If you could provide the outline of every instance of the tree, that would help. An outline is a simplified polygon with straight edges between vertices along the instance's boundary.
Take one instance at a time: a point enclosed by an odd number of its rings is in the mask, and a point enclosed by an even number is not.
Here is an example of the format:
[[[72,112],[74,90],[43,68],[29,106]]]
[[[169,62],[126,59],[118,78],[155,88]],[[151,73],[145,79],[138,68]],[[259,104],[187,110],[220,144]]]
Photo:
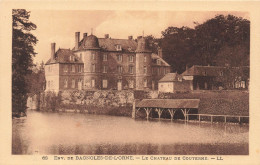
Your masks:
[[[232,67],[249,66],[250,40],[250,21],[242,18],[231,15],[218,15],[200,24],[195,22],[195,28],[183,27],[169,27],[162,32],[162,36],[161,40],[157,39],[159,45],[163,49],[165,60],[172,66],[172,71],[176,71],[182,73],[185,69],[186,65],[190,66],[195,65],[214,65],[223,66],[228,65]]]
[[[202,24],[198,24],[195,28],[196,33],[196,37],[194,39],[193,44],[195,51],[195,56],[200,59],[202,65],[222,65],[222,66],[227,64],[231,66],[248,66],[249,64],[250,25],[249,21],[245,19],[231,15],[223,16],[225,15],[218,15],[213,18],[208,20]]]
[[[42,63],[38,65],[39,64],[34,65],[30,70],[32,70],[31,74],[28,74],[26,77],[28,91],[31,95],[38,94],[44,91],[45,90],[45,86],[46,82],[45,77],[44,64],[42,61]]]
[[[163,49],[164,53],[165,60],[171,65],[172,69],[173,72],[177,71],[181,74],[185,69],[186,65],[190,63],[196,63],[196,59],[192,59],[193,51],[194,53],[192,43],[194,35],[194,29],[193,29],[186,27],[180,27],[182,28],[174,27],[169,27],[164,31],[162,32],[161,47]]]
[[[34,35],[30,33],[31,30],[35,30],[37,27],[36,25],[29,21],[30,13],[24,9],[13,9],[12,12],[12,111],[13,115],[19,116],[26,111],[26,106],[28,95],[28,83],[26,80],[27,76],[33,72],[29,69],[33,66],[33,61],[32,59],[36,54],[34,50],[34,46],[35,46],[38,40]]]

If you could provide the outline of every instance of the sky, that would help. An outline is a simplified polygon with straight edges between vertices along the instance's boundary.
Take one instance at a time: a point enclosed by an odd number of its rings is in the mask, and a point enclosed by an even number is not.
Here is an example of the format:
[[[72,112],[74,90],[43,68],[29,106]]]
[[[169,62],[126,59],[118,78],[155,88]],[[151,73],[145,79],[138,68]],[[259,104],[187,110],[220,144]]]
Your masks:
[[[161,37],[161,32],[171,26],[179,27],[186,26],[193,28],[194,26],[194,22],[202,23],[218,14],[223,14],[225,15],[230,14],[248,19],[249,19],[249,14],[245,12],[219,12],[215,11],[207,12],[200,12],[160,11],[116,11],[92,10],[84,11],[76,10],[78,11],[58,10],[31,10],[30,21],[37,25],[37,29],[31,32],[36,36],[39,41],[35,47],[35,51],[38,53],[34,59],[34,63],[46,62],[50,57],[51,47],[51,43],[56,42],[56,49],[61,48],[71,49],[74,47],[75,39],[75,32],[80,32],[80,38],[82,38],[84,33],[92,34],[91,32],[98,37],[102,38],[106,33],[112,38],[118,38],[125,39],[131,35],[135,38],[143,34],[146,35],[152,35],[156,37]]]

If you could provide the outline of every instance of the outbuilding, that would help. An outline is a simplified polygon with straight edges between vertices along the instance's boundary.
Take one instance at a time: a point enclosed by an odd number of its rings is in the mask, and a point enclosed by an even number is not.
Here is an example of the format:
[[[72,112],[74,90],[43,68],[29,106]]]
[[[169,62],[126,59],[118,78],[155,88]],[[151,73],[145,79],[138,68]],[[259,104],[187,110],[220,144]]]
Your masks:
[[[158,89],[159,92],[166,93],[170,93],[181,92],[188,91],[192,90],[192,81],[186,80],[183,79],[182,76],[177,73],[167,73],[163,78],[159,80]]]

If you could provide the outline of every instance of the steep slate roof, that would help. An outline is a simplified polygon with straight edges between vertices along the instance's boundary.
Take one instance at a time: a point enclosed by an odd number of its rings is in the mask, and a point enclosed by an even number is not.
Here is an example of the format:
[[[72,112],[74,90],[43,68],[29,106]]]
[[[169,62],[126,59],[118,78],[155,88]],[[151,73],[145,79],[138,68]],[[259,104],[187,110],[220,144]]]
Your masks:
[[[120,39],[102,38],[98,38],[99,47],[104,51],[117,51],[116,49],[116,45],[121,45],[122,51],[123,52],[130,52],[134,53],[136,49],[137,45],[137,42],[133,40],[127,39]],[[86,40],[87,42],[86,38],[88,37],[86,37],[80,41],[79,44],[79,50],[83,50],[86,48],[84,47]],[[74,47],[73,50],[75,49]]]
[[[83,63],[83,61],[76,56],[73,52],[72,50],[68,49],[58,49],[56,53],[55,54],[55,59],[50,58],[46,63],[47,66],[47,64],[58,63]],[[75,60],[73,61],[70,60],[70,56],[73,56]]]
[[[98,39],[100,47],[104,50],[107,51],[117,51],[116,49],[116,45],[121,45],[122,51],[123,52],[135,52],[137,45],[136,41],[128,39],[116,39],[104,38],[100,38]]]
[[[143,99],[143,100],[136,104],[136,107],[142,108],[140,107],[160,108],[198,108],[200,100],[198,99]]]
[[[103,38],[98,38],[98,40],[100,48],[104,51],[113,51],[117,52],[116,47],[116,45],[121,45],[122,51],[122,52],[131,53],[135,53],[135,52],[137,48],[137,43],[135,40],[125,39],[121,39]],[[151,65],[158,66],[171,66],[159,56],[156,54],[152,53],[152,59],[157,60],[155,59],[159,59],[161,61],[161,65],[157,65],[156,61]],[[84,50],[84,44],[86,41],[86,37],[80,41],[79,44],[79,50]],[[75,48],[71,49],[74,50]]]
[[[225,67],[217,66],[203,66],[195,65],[193,66],[185,71],[185,72],[182,73],[183,76],[220,76],[220,72],[224,71]],[[206,75],[205,73],[206,71]]]
[[[176,73],[167,73],[163,78],[158,81],[161,82],[169,82],[178,81],[178,78],[182,78],[180,77],[182,76]]]

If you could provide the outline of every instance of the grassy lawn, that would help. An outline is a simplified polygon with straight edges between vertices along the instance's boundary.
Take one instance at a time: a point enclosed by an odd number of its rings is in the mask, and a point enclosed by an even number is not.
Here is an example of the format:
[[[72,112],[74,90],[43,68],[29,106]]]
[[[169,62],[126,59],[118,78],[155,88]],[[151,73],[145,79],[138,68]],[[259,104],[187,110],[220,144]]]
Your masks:
[[[249,92],[247,91],[243,91],[236,90],[232,91],[195,91],[191,93],[186,93],[168,94],[164,97],[166,98],[179,99],[200,99],[199,112],[199,113],[203,114],[207,114],[228,115],[244,115],[248,116],[249,114]]]

